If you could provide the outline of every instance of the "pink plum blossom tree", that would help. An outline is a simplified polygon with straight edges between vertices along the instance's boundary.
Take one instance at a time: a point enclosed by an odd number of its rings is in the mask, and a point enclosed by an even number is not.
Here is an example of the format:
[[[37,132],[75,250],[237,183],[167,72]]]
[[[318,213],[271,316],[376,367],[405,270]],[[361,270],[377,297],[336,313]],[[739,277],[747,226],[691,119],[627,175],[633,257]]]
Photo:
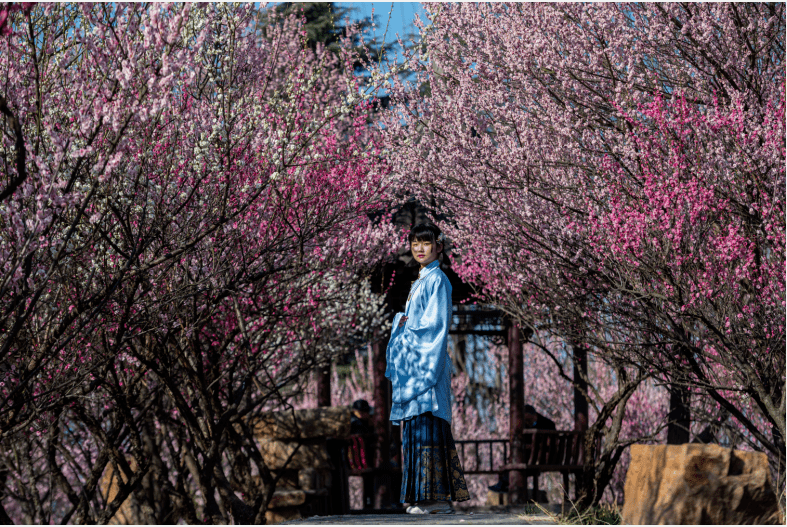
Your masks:
[[[710,414],[695,413],[692,419],[712,421],[725,411],[756,448],[766,450],[784,475],[784,238],[784,38],[785,16],[782,4],[493,4],[431,4],[427,9],[431,24],[422,27],[420,48],[403,54],[414,78],[409,82],[393,77],[389,87],[393,104],[384,121],[384,133],[401,192],[423,203],[434,203],[435,212],[449,218],[443,227],[457,247],[456,272],[478,289],[480,297],[508,312],[521,325],[587,349],[615,370],[618,381],[629,380],[608,412],[600,412],[589,436],[603,430],[613,413],[616,432],[602,440],[602,462],[584,476],[582,505],[598,502],[623,450],[619,438],[626,405],[641,382],[651,378],[690,394],[697,408],[712,408]]]
[[[357,98],[358,83],[351,66],[357,59],[348,51],[336,54],[308,47],[298,19],[272,17],[261,27],[252,5],[41,5],[11,13],[0,59],[6,120],[0,147],[7,177],[0,202],[0,372],[0,420],[6,495],[3,517],[31,523],[107,522],[130,502],[146,522],[262,522],[277,480],[265,464],[253,436],[254,417],[270,402],[286,400],[314,367],[368,339],[373,328],[383,325],[381,299],[372,294],[366,276],[371,265],[389,253],[401,234],[369,219],[387,205],[389,170],[379,157],[380,139],[367,125],[369,104]],[[17,456],[20,446],[32,455],[27,461]]]

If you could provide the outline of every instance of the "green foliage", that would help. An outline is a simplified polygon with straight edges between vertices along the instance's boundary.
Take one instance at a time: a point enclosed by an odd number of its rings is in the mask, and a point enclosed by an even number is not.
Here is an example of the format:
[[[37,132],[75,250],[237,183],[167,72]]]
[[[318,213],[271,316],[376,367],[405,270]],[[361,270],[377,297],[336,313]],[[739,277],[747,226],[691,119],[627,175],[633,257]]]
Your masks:
[[[340,6],[332,2],[283,2],[270,8],[280,17],[295,15],[305,20],[304,27],[306,34],[306,43],[311,49],[315,49],[318,43],[323,43],[332,53],[337,53],[340,47],[339,42],[345,36],[346,28],[350,25],[354,25],[357,31],[362,32],[372,27],[372,22],[369,18],[351,21],[356,8]],[[385,46],[379,46],[375,48],[360,46],[360,38],[353,36],[355,50],[363,59],[375,62],[379,59],[379,55],[387,50]],[[258,17],[262,24],[268,24],[268,10],[260,10]],[[363,70],[361,63],[357,62],[354,66],[357,72]],[[375,21],[379,26],[378,16],[375,14]]]
[[[303,3],[289,2],[283,2],[273,7],[277,14],[287,16],[294,14],[305,18],[304,28],[307,34],[307,43],[313,50],[318,43],[323,43],[333,52],[338,51],[338,43],[344,32],[346,19],[354,9],[341,7],[331,2],[307,2]],[[358,22],[359,29],[363,29],[370,25],[370,21]]]

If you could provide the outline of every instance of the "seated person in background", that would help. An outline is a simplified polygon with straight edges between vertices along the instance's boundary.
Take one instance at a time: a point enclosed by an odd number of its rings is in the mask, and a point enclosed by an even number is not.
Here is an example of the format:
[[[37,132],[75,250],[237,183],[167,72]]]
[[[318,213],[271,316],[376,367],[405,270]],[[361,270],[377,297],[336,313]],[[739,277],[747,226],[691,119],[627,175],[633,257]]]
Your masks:
[[[524,419],[524,428],[538,429],[543,430],[556,430],[556,426],[553,421],[537,412],[533,406],[525,404],[523,417]]]
[[[524,419],[523,427],[527,429],[552,430],[556,430],[556,425],[552,420],[538,413],[532,405],[525,405],[524,408],[523,421]],[[509,477],[507,471],[500,476],[499,481],[495,484],[488,487],[491,490],[497,492],[507,492],[509,485]]]
[[[370,421],[371,411],[369,403],[364,399],[355,400],[352,406],[350,437],[347,454],[349,465],[352,470],[356,470],[367,469],[371,460],[369,457],[371,453],[366,442],[362,436],[368,435],[373,433],[373,428]]]
[[[360,399],[354,402],[352,406],[351,427],[350,434],[371,434],[373,431],[370,421],[371,409],[369,404],[366,400]]]

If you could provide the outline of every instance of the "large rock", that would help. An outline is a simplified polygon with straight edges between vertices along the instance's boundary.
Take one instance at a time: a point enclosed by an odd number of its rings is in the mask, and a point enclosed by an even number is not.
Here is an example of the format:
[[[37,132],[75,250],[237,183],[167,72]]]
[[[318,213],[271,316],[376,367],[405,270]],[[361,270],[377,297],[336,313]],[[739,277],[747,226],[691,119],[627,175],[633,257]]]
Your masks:
[[[126,483],[128,479],[122,471],[118,474],[114,473],[113,466],[109,464],[99,482],[99,488],[102,495],[107,503],[111,503],[117,495],[120,489],[120,481]],[[109,525],[130,525],[144,523],[141,519],[136,507],[132,496],[128,496],[123,502],[118,510],[109,520]],[[136,461],[131,456],[127,460],[132,471],[136,471]]]
[[[318,469],[333,469],[325,444],[303,444],[298,447],[298,441],[285,441],[274,439],[260,439],[260,449],[266,466],[272,470],[278,470],[283,468],[296,469],[308,467]],[[286,463],[291,454],[290,463]]]
[[[289,521],[302,519],[302,515],[297,507],[288,507],[271,510],[266,510],[266,524],[271,525]]]
[[[341,438],[346,437],[350,432],[351,410],[347,407],[324,407],[320,408],[291,411],[269,412],[261,415],[254,423],[254,432],[256,437],[261,440],[265,438],[286,439],[304,439],[328,437]]]
[[[268,506],[269,509],[273,509],[291,507],[296,507],[305,503],[305,492],[302,490],[283,490],[274,492],[272,499]]]
[[[681,445],[632,445],[631,460],[625,483],[625,501],[622,513],[622,524],[779,524],[779,506],[772,486],[767,456],[763,453],[732,450],[717,445],[685,444]]]
[[[279,477],[276,487],[279,490],[291,490],[300,488],[299,477],[300,470],[296,469],[289,469],[277,470],[273,470],[272,476]],[[262,478],[256,474],[253,479],[260,488],[264,488],[264,484]]]

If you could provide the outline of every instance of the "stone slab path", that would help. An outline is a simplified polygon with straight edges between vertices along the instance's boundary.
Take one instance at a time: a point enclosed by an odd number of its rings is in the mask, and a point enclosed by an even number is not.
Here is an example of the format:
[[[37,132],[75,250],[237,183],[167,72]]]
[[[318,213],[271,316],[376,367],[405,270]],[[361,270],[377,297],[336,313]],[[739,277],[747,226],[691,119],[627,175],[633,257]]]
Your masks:
[[[413,525],[550,525],[557,524],[545,514],[525,514],[524,512],[508,511],[495,512],[491,511],[481,511],[475,512],[457,511],[453,514],[412,515],[400,513],[394,514],[357,514],[333,516],[318,516],[285,522],[280,525],[326,525],[330,524],[349,525],[398,525],[402,524]]]

